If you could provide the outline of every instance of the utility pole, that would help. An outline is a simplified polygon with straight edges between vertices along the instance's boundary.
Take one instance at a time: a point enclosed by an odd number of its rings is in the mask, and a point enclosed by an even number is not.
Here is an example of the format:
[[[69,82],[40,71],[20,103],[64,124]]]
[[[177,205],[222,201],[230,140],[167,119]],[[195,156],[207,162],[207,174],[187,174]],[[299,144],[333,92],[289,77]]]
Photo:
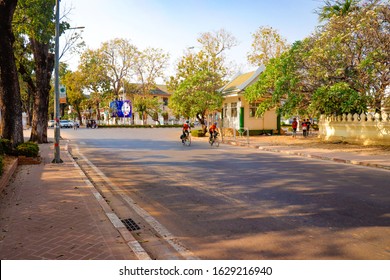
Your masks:
[[[63,162],[60,157],[60,117],[59,94],[59,13],[60,9],[59,8],[60,0],[56,0],[56,6],[55,29],[55,70],[54,68],[55,74],[55,87],[54,110],[54,115],[55,119],[54,132],[55,139],[54,146],[54,156],[53,163],[61,163]]]

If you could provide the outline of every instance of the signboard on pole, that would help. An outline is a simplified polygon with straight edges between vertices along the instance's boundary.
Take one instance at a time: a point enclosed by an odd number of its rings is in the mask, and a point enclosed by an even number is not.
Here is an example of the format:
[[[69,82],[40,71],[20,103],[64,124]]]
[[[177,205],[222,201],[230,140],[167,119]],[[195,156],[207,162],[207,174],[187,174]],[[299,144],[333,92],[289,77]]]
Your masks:
[[[110,103],[111,115],[111,117],[130,118],[132,115],[132,104],[130,100],[123,100],[125,101],[119,100],[115,100]]]
[[[66,89],[64,85],[60,85],[59,88],[59,98],[60,104],[65,104],[66,102]]]

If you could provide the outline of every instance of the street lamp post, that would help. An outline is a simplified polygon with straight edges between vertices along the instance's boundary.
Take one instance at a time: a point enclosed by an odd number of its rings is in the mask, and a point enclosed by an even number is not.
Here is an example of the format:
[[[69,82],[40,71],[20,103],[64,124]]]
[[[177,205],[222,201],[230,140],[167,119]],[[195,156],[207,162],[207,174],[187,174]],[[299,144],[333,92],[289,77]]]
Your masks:
[[[55,62],[54,75],[55,80],[54,84],[55,90],[54,88],[55,93],[54,102],[54,116],[55,120],[54,131],[54,156],[53,163],[62,163],[60,155],[60,100],[59,95],[60,97],[59,78],[59,46],[60,26],[59,22],[60,0],[56,0],[55,26]],[[82,29],[85,27],[75,27],[73,28],[67,28],[70,29]]]
[[[61,163],[63,162],[60,157],[60,117],[59,94],[59,9],[59,4],[60,0],[56,0],[56,6],[55,29],[55,70],[54,68],[55,76],[55,87],[54,110],[55,123],[54,130],[54,156],[53,163]]]

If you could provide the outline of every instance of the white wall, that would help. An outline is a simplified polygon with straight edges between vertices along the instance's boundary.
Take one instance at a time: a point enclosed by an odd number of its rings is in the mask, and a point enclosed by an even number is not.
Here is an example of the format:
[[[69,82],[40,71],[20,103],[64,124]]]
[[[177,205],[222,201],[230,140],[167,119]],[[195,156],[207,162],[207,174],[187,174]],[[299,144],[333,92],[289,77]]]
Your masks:
[[[321,116],[319,124],[319,136],[325,140],[341,140],[354,143],[358,143],[366,145],[381,144],[386,145],[390,145],[390,122],[389,115],[385,113],[381,114],[361,114],[336,116],[329,117]]]

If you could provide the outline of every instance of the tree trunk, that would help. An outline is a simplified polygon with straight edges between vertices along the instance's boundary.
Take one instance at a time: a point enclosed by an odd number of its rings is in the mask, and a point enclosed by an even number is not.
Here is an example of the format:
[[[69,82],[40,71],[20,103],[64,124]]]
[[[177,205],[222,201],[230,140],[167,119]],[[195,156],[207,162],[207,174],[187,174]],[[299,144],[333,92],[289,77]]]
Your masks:
[[[100,119],[100,105],[99,107],[100,102],[98,100],[95,105],[96,105],[96,120],[99,121],[100,121],[101,117]]]
[[[23,65],[23,60],[18,62],[19,66],[18,71],[23,80],[27,87],[27,93],[28,95],[25,107],[25,111],[27,112],[28,116],[28,124],[31,128],[32,124],[33,107],[34,99],[34,92],[36,91],[36,87],[33,79],[32,78],[32,74],[27,71],[25,65]]]
[[[205,134],[207,131],[207,126],[205,122],[205,118],[204,113],[198,113],[196,116],[196,117],[201,125],[202,125],[202,130]]]
[[[82,122],[82,117],[80,107],[78,107],[77,105],[76,110],[78,116],[80,127],[83,123]]]
[[[17,4],[17,0],[6,0],[4,1],[0,1],[0,116],[0,129],[1,137],[7,139],[11,140],[12,146],[15,147],[19,144],[24,142],[23,133],[22,112],[20,92],[18,77],[13,48],[13,44],[15,40],[12,30],[12,21],[14,12]]]
[[[34,93],[34,101],[32,121],[32,127],[30,140],[40,143],[48,143],[47,136],[48,112],[49,102],[50,82],[54,66],[54,55],[50,53],[48,44],[41,43],[34,39],[30,38],[31,45],[33,50],[35,64],[36,80],[36,90]]]

